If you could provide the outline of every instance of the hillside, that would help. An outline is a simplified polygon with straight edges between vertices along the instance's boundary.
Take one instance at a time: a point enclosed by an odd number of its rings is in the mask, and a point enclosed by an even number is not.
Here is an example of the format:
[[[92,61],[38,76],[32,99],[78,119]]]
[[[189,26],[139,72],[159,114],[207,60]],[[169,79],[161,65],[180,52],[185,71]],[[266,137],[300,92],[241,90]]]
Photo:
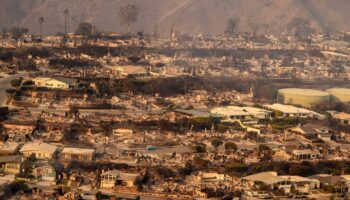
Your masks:
[[[120,7],[129,3],[137,4],[140,8],[139,19],[133,28],[133,31],[140,31],[153,32],[156,28],[160,33],[169,34],[171,26],[176,25],[177,30],[183,33],[201,33],[216,34],[221,33],[225,30],[228,19],[234,19],[237,25],[237,32],[244,32],[271,33],[294,32],[296,27],[304,27],[310,23],[310,27],[319,32],[346,31],[350,31],[350,0],[165,0],[46,0],[0,0],[0,28],[8,27],[12,25],[18,25],[28,27],[33,33],[38,33],[39,27],[38,18],[42,15],[45,19],[44,32],[47,34],[53,34],[59,32],[63,32],[64,21],[63,10],[67,7],[70,11],[69,30],[74,31],[79,23],[84,21],[92,23],[102,30],[107,31],[116,31],[120,32],[125,31],[125,27],[120,25],[118,12]]]

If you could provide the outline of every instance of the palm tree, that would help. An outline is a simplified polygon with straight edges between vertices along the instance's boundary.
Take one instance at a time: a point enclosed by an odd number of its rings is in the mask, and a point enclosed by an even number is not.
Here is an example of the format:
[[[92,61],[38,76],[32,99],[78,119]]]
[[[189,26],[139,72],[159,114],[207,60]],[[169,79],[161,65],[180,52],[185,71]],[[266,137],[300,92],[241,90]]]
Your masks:
[[[114,122],[101,121],[100,123],[100,127],[102,128],[105,138],[104,149],[104,153],[106,153],[106,150],[109,136],[110,136],[112,129],[112,123]]]
[[[41,37],[41,41],[43,37],[43,25],[45,22],[45,21],[44,17],[41,16],[38,21],[40,25],[41,30],[40,28]]]
[[[65,9],[64,11],[65,23],[64,21],[65,25],[64,23],[65,28],[65,32],[64,32],[66,36],[67,32],[67,21],[69,14],[69,9]]]

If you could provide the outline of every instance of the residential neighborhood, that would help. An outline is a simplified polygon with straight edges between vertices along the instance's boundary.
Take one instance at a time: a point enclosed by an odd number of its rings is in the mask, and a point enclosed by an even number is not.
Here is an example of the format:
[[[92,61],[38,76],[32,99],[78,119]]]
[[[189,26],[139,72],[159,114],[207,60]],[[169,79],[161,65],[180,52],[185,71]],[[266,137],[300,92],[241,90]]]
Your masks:
[[[60,7],[60,33],[54,34],[45,26],[57,16],[44,15],[36,17],[38,29],[34,31],[14,22],[0,34],[0,199],[44,200],[117,199],[180,199],[216,199],[220,200],[257,199],[350,199],[350,34],[349,30],[327,31],[316,31],[315,24],[299,18],[289,22],[290,31],[281,33],[264,31],[238,32],[236,28],[243,25],[235,18],[228,18],[226,27],[217,34],[196,33],[188,34],[175,18],[170,30],[152,31],[135,29],[143,20],[145,10],[150,9],[132,1],[113,10],[118,13],[125,32],[111,32],[100,28],[106,18],[98,21],[75,17],[75,10]],[[176,1],[168,14],[159,20],[159,24],[168,15],[174,15],[186,6],[196,5],[197,1]],[[81,0],[81,6],[91,4]],[[77,27],[72,26],[76,21],[81,21]]]

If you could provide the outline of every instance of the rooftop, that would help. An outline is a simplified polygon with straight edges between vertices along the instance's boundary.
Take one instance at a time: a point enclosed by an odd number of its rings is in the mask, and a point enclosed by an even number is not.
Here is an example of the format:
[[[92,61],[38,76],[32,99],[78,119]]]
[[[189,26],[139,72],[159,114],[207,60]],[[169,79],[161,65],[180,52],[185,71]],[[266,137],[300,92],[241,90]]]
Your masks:
[[[75,148],[65,147],[62,151],[61,153],[72,154],[92,154],[96,151],[93,149],[89,149]]]
[[[182,113],[186,115],[190,115],[196,117],[209,117],[210,115],[210,113],[208,112],[198,110],[192,109],[187,110],[185,109],[176,109],[174,110],[180,113]]]
[[[327,92],[332,93],[330,94],[334,93],[346,95],[350,95],[350,89],[348,88],[330,88],[332,89],[328,89]]]
[[[0,151],[15,151],[19,146],[19,144],[15,142],[4,142],[6,143],[1,143],[0,146]]]
[[[146,68],[142,66],[137,66],[129,65],[127,66],[113,66],[112,69],[119,71],[120,71],[125,74],[127,75],[132,74],[146,73],[147,72]]]
[[[64,83],[71,84],[76,83],[77,81],[76,79],[61,77],[38,77],[32,80],[35,82],[37,81],[46,82],[53,80],[59,81]]]
[[[26,143],[21,149],[20,152],[35,151],[40,151],[47,152],[52,154],[57,150],[57,146],[46,143],[38,142],[34,142],[30,143]]]
[[[319,152],[314,150],[308,149],[304,149],[300,150],[293,150],[293,153],[296,154],[319,154]]]
[[[218,114],[218,115],[235,116],[243,116],[252,115],[265,114],[270,112],[259,108],[249,107],[248,107],[228,106],[226,107],[218,107],[211,110],[211,113]]]
[[[285,94],[288,93],[297,95],[301,95],[316,96],[327,96],[330,94],[324,91],[310,89],[294,88],[284,88],[286,89],[281,89],[278,91]]]
[[[311,111],[307,109],[296,107],[291,105],[287,105],[275,103],[276,104],[268,105],[264,105],[264,107],[268,108],[268,109],[280,111],[284,113],[310,113],[310,114],[312,113],[317,114],[313,111]]]
[[[103,176],[109,175],[110,176],[114,176],[118,178],[116,179],[127,180],[134,181],[139,175],[140,174],[134,173],[125,173],[121,171],[117,170],[109,170],[111,171],[107,171],[101,174]]]
[[[350,114],[342,112],[338,112],[333,114],[332,113],[332,117],[337,119],[350,120]]]
[[[0,163],[19,163],[23,161],[24,160],[23,156],[19,155],[12,155],[10,156],[4,156],[0,157]]]
[[[264,184],[270,185],[283,181],[285,181],[285,179],[281,177],[277,176],[277,172],[271,171],[267,172],[264,172],[244,177],[242,179],[250,181],[256,181],[266,183]]]

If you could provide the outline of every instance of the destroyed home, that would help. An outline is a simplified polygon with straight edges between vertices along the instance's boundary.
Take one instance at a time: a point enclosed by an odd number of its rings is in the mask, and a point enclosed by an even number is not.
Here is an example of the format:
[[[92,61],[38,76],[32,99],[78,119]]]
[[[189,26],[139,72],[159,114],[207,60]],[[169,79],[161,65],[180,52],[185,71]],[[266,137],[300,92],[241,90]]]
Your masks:
[[[346,22],[349,4],[344,0],[328,2],[324,0],[303,2],[269,0],[269,2],[255,0],[236,2],[189,1],[177,2],[148,0],[120,3],[94,0],[78,2],[52,1],[38,3],[17,1],[10,4],[4,0],[0,23],[0,105],[0,199],[233,199],[347,199],[349,195],[350,136],[349,121],[350,78],[349,47],[350,35]],[[256,10],[264,17],[264,24],[259,19]],[[221,9],[235,10],[234,16]],[[327,14],[320,19],[317,13]]]

